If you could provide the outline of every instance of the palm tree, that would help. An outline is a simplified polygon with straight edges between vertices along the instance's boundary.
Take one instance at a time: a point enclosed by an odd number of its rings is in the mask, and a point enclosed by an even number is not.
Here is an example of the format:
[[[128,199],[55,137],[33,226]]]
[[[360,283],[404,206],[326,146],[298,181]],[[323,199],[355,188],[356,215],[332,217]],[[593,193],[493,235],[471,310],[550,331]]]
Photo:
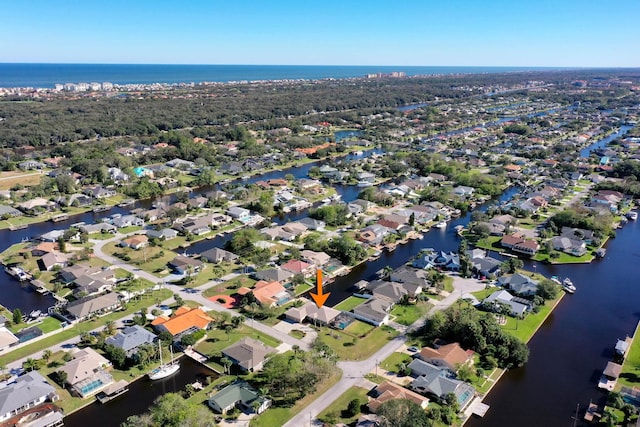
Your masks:
[[[232,364],[232,362],[229,358],[225,357],[223,357],[221,361],[221,362],[223,365],[225,370],[225,374],[228,374],[229,369]]]
[[[53,353],[52,352],[50,349],[47,349],[43,351],[42,358],[48,363]]]
[[[113,321],[110,320],[105,323],[105,328],[107,332],[108,335],[112,335],[114,334],[116,329],[116,325],[114,321]]]

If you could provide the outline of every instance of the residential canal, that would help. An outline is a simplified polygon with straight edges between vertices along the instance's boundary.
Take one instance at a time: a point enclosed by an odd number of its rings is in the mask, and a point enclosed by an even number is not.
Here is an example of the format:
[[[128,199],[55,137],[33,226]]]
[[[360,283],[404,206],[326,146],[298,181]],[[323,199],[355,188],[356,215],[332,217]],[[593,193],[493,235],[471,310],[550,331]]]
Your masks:
[[[640,294],[636,279],[640,272],[640,227],[637,222],[630,222],[607,244],[608,256],[591,264],[556,266],[529,263],[530,268],[546,275],[570,276],[578,289],[575,295],[567,295],[530,342],[531,354],[528,364],[523,368],[509,371],[485,400],[492,406],[484,419],[470,419],[468,426],[543,426],[569,425],[579,403],[582,412],[590,400],[601,401],[605,395],[596,390],[596,384],[602,370],[611,356],[616,339],[632,333],[640,315],[636,303]],[[184,359],[181,374],[161,382],[154,383],[144,380],[133,384],[130,393],[107,404],[104,408],[114,408],[108,412],[92,413],[101,409],[95,404],[65,419],[66,425],[75,426],[94,424],[109,426],[117,425],[129,415],[144,412],[156,396],[166,392],[180,389],[194,380],[198,368],[206,369],[195,364],[193,373],[189,371],[190,360]],[[357,266],[347,275],[339,278],[326,289],[331,293],[328,304],[333,305],[351,293],[353,284],[362,279],[372,279],[377,271],[387,266],[397,267],[426,247],[441,250],[456,250],[459,244],[452,229],[457,225],[464,225],[471,219],[469,214],[449,223],[446,229],[434,229],[425,234],[423,240],[412,240],[390,253],[383,253],[380,259]],[[51,305],[51,301],[21,286],[0,271],[0,281],[4,287],[0,296],[2,304],[11,308],[20,307],[25,311]],[[18,231],[0,230],[0,250],[29,236],[35,236],[69,224],[40,223]],[[290,172],[297,178],[305,176],[310,168],[317,163],[256,176],[245,182],[281,177]],[[69,222],[94,222],[115,212],[125,212],[120,207],[98,214],[89,213],[73,217]],[[360,190],[356,187],[338,187],[345,201],[353,200]],[[200,242],[203,248],[194,245],[188,252],[193,253],[223,242],[214,239]],[[281,222],[302,217],[304,213],[293,213],[275,220]],[[520,190],[514,187],[508,190],[500,199],[505,200]],[[151,396],[145,403],[138,401],[147,395]]]
[[[509,427],[570,426],[578,404],[580,405],[578,425],[587,425],[580,422],[590,401],[602,404],[606,399],[606,393],[597,390],[597,382],[607,362],[611,360],[616,339],[632,335],[640,317],[638,308],[640,267],[640,223],[630,222],[617,232],[617,237],[608,241],[606,257],[590,264],[554,266],[537,263],[536,270],[542,274],[570,277],[577,288],[577,293],[565,297],[529,343],[530,357],[525,367],[508,371],[484,401],[492,407],[483,419],[473,418],[465,425],[469,427],[485,426],[498,427]]]
[[[117,427],[130,416],[141,414],[147,411],[157,397],[170,392],[184,391],[185,386],[198,380],[203,384],[207,376],[218,378],[219,376],[207,368],[186,357],[180,358],[181,370],[173,376],[162,380],[152,381],[144,377],[130,384],[128,392],[104,404],[96,402],[64,418],[64,426],[69,427]]]

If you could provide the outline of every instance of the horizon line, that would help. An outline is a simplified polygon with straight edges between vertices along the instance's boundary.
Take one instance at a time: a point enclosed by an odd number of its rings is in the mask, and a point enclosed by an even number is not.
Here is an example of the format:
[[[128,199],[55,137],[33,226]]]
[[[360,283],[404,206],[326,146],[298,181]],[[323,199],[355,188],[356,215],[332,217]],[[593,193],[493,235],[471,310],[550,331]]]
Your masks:
[[[401,65],[361,64],[279,64],[217,63],[138,63],[116,62],[6,62],[0,61],[0,65],[130,65],[153,66],[243,66],[276,67],[288,66],[295,67],[423,67],[448,68],[452,67],[463,68],[475,68],[479,67],[496,68],[535,68],[558,69],[639,69],[640,65],[636,66],[599,66],[577,65],[419,65],[405,64]]]

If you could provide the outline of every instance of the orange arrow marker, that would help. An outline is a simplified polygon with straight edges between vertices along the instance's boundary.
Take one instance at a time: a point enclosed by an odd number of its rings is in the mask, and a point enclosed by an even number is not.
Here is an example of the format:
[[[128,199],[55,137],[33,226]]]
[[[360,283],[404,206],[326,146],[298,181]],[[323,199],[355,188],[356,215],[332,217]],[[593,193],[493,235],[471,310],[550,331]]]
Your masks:
[[[316,271],[316,282],[317,294],[309,293],[315,302],[320,309],[325,303],[330,294],[331,293],[323,293],[323,289],[322,272],[319,268]]]

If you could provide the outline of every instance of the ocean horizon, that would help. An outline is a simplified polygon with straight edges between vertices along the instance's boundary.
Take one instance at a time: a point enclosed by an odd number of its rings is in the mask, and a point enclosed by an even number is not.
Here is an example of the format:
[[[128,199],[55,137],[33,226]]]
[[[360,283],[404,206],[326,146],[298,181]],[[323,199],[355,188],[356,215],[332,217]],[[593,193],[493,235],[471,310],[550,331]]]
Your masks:
[[[237,81],[294,80],[306,80],[354,78],[379,73],[404,72],[407,76],[453,74],[499,73],[505,72],[559,70],[576,69],[569,67],[466,66],[425,66],[315,65],[197,65],[169,64],[105,64],[25,63],[0,63],[0,87],[10,88],[15,87],[52,88],[57,84],[89,82],[110,82],[115,84],[188,83],[215,82],[223,83]]]

